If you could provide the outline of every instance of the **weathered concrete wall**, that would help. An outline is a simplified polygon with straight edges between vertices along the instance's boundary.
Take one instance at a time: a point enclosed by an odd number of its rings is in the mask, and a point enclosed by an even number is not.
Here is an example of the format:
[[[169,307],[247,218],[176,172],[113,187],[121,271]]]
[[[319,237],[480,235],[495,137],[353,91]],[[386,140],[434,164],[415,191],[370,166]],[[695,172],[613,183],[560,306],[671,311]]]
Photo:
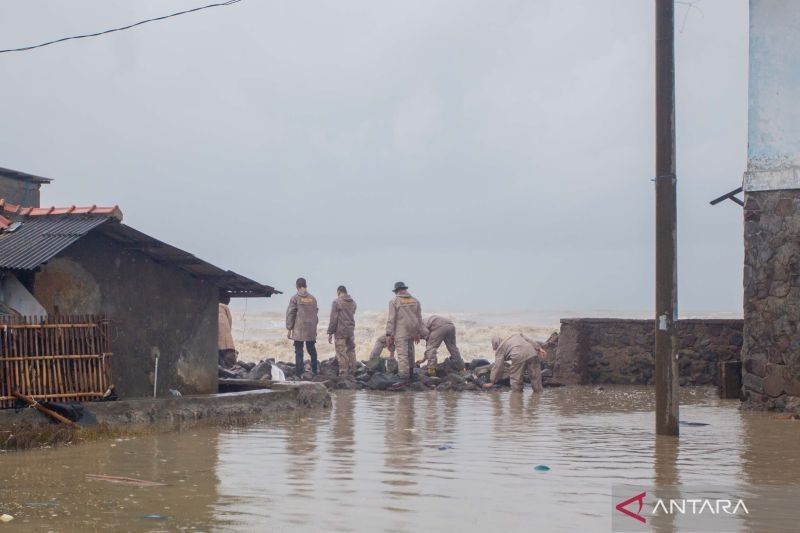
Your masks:
[[[800,2],[779,0],[750,0],[748,147],[748,171],[745,177],[745,190],[770,190],[800,188],[800,105],[800,33],[797,29],[800,25]]]
[[[566,384],[654,384],[654,320],[604,319],[562,319],[559,340],[553,372],[556,381]],[[742,343],[742,320],[693,319],[678,321],[680,384],[685,385],[704,385],[718,382],[718,361],[739,360]]]
[[[155,358],[159,355],[158,378],[158,395],[169,395],[168,389],[176,389],[185,394],[204,394],[217,392],[217,349],[218,291],[214,285],[197,279],[178,269],[158,264],[136,250],[126,250],[120,244],[98,232],[93,232],[52,260],[35,276],[33,294],[50,313],[73,314],[102,314],[111,319],[111,345],[113,353],[113,381],[121,398],[152,396]]]
[[[800,411],[800,264],[800,105],[800,18],[800,3],[775,0],[750,0],[750,27],[748,165],[744,178],[745,200],[744,219],[745,266],[744,271],[744,302],[743,391],[748,407]]]
[[[36,183],[32,183],[10,178],[4,176],[0,176],[0,199],[4,199],[8,202],[14,204],[29,207],[40,207],[40,185]]]

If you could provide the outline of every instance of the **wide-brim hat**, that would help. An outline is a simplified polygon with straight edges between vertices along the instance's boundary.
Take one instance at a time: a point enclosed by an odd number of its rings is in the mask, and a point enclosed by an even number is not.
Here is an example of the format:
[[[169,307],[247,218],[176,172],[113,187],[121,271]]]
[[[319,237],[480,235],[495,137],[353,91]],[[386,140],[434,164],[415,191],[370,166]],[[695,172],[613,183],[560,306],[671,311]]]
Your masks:
[[[394,284],[394,288],[392,292],[396,292],[400,290],[404,290],[408,289],[408,287],[404,282],[400,281],[399,281]]]

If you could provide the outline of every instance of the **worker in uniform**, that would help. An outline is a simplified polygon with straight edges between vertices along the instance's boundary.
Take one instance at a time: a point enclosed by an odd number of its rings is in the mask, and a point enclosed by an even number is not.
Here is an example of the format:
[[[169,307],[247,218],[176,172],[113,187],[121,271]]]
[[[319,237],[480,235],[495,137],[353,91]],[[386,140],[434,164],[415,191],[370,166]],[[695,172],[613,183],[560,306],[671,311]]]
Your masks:
[[[384,349],[388,349],[390,358],[393,359],[395,358],[395,345],[393,344],[387,346],[386,335],[382,335],[377,339],[375,343],[372,351],[369,358],[380,358],[382,354]]]
[[[484,384],[484,388],[491,388],[502,376],[506,361],[510,362],[509,372],[512,391],[522,391],[525,371],[529,373],[530,381],[534,392],[541,392],[542,386],[540,357],[546,357],[546,353],[540,344],[522,334],[514,334],[503,340],[495,335],[492,340],[492,346],[495,351],[495,360],[488,383]]]
[[[370,358],[380,358],[385,348],[389,351],[389,358],[395,361],[395,346],[393,343],[387,346],[386,335],[381,335],[376,341],[370,356]],[[415,350],[413,343],[410,348],[412,357],[413,359]]]
[[[390,301],[386,331],[386,341],[387,345],[395,344],[398,367],[398,373],[401,379],[409,380],[414,366],[413,343],[419,343],[424,327],[421,314],[421,306],[418,300],[408,293],[408,288],[404,282],[397,282],[394,286],[395,297]]]
[[[232,315],[228,305],[230,302],[230,295],[224,294],[220,296],[218,312],[218,352],[219,364],[226,368],[232,367],[237,361],[237,353],[232,335]]]
[[[301,277],[296,280],[297,293],[290,300],[286,315],[286,327],[288,331],[287,337],[294,341],[296,372],[297,377],[302,376],[304,368],[303,361],[303,347],[304,343],[311,360],[312,373],[316,376],[318,361],[316,347],[318,316],[318,307],[316,298],[308,292],[306,280]]]
[[[329,343],[334,343],[337,363],[339,367],[339,375],[344,376],[355,372],[356,362],[355,343],[354,338],[356,303],[348,293],[346,287],[342,285],[337,288],[337,297],[332,304],[329,325],[327,330]]]
[[[459,350],[456,344],[456,331],[454,323],[450,319],[437,315],[432,315],[423,322],[424,326],[422,336],[426,341],[425,359],[428,361],[427,367],[429,375],[435,375],[437,362],[437,351],[443,341],[450,355],[450,359],[458,371],[464,369],[464,363]]]

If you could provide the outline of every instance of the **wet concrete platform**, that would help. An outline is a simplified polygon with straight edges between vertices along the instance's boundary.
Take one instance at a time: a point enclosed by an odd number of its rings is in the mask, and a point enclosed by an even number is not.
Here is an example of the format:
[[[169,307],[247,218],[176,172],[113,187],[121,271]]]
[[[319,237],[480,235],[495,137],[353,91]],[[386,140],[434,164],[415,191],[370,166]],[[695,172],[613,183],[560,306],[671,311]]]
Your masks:
[[[331,406],[331,396],[322,384],[304,382],[274,384],[271,389],[212,395],[148,398],[102,402],[83,403],[84,417],[78,422],[82,429],[75,431],[53,421],[45,415],[31,408],[0,410],[0,449],[19,449],[76,440],[83,440],[98,436],[140,432],[157,432],[174,430],[198,425],[215,426],[228,426],[256,422],[279,414],[301,409],[323,409]]]

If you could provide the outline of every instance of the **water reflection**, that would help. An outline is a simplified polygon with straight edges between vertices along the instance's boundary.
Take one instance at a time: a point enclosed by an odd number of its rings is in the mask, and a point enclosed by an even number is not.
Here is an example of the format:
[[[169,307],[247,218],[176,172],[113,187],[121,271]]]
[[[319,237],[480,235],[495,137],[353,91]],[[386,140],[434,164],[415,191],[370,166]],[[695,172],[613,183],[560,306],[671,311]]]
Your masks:
[[[509,532],[530,530],[532,526],[545,531],[608,531],[612,484],[672,485],[789,484],[800,477],[800,423],[774,421],[766,414],[739,412],[737,402],[720,402],[710,389],[682,390],[681,419],[710,424],[682,428],[680,440],[655,438],[651,389],[635,387],[576,387],[532,393],[393,393],[335,392],[331,411],[299,411],[267,423],[237,430],[202,430],[137,438],[133,441],[92,443],[72,448],[3,455],[0,465],[0,511],[16,515],[15,523],[32,530],[83,531],[87,530],[132,531],[194,529],[206,531],[385,531],[412,532],[434,530],[483,531],[490,528]],[[167,482],[167,487],[144,489],[87,482],[85,473],[123,475]],[[755,515],[742,524],[742,530],[777,530]],[[681,525],[662,518],[653,525],[660,531],[678,530]],[[787,503],[778,512],[791,519],[797,504]],[[155,524],[142,518],[146,514],[165,515],[167,520]],[[539,464],[551,467],[547,473],[535,470]],[[778,501],[762,496],[759,502]]]
[[[415,403],[416,395],[412,393],[403,393],[392,396],[392,410],[393,416],[386,416],[386,423],[384,457],[385,470],[386,478],[381,482],[386,486],[382,492],[385,497],[383,504],[385,510],[406,512],[411,511],[408,505],[408,498],[419,495],[416,489],[417,482],[416,478],[418,463],[418,457],[423,452],[419,447],[417,435],[418,430],[415,424]]]
[[[658,435],[655,439],[653,475],[653,484],[656,488],[656,493],[648,499],[667,499],[680,497],[676,489],[680,482],[678,464],[679,439],[671,436]],[[653,530],[659,532],[670,532],[675,530],[675,517],[670,514],[658,514],[652,521]]]

